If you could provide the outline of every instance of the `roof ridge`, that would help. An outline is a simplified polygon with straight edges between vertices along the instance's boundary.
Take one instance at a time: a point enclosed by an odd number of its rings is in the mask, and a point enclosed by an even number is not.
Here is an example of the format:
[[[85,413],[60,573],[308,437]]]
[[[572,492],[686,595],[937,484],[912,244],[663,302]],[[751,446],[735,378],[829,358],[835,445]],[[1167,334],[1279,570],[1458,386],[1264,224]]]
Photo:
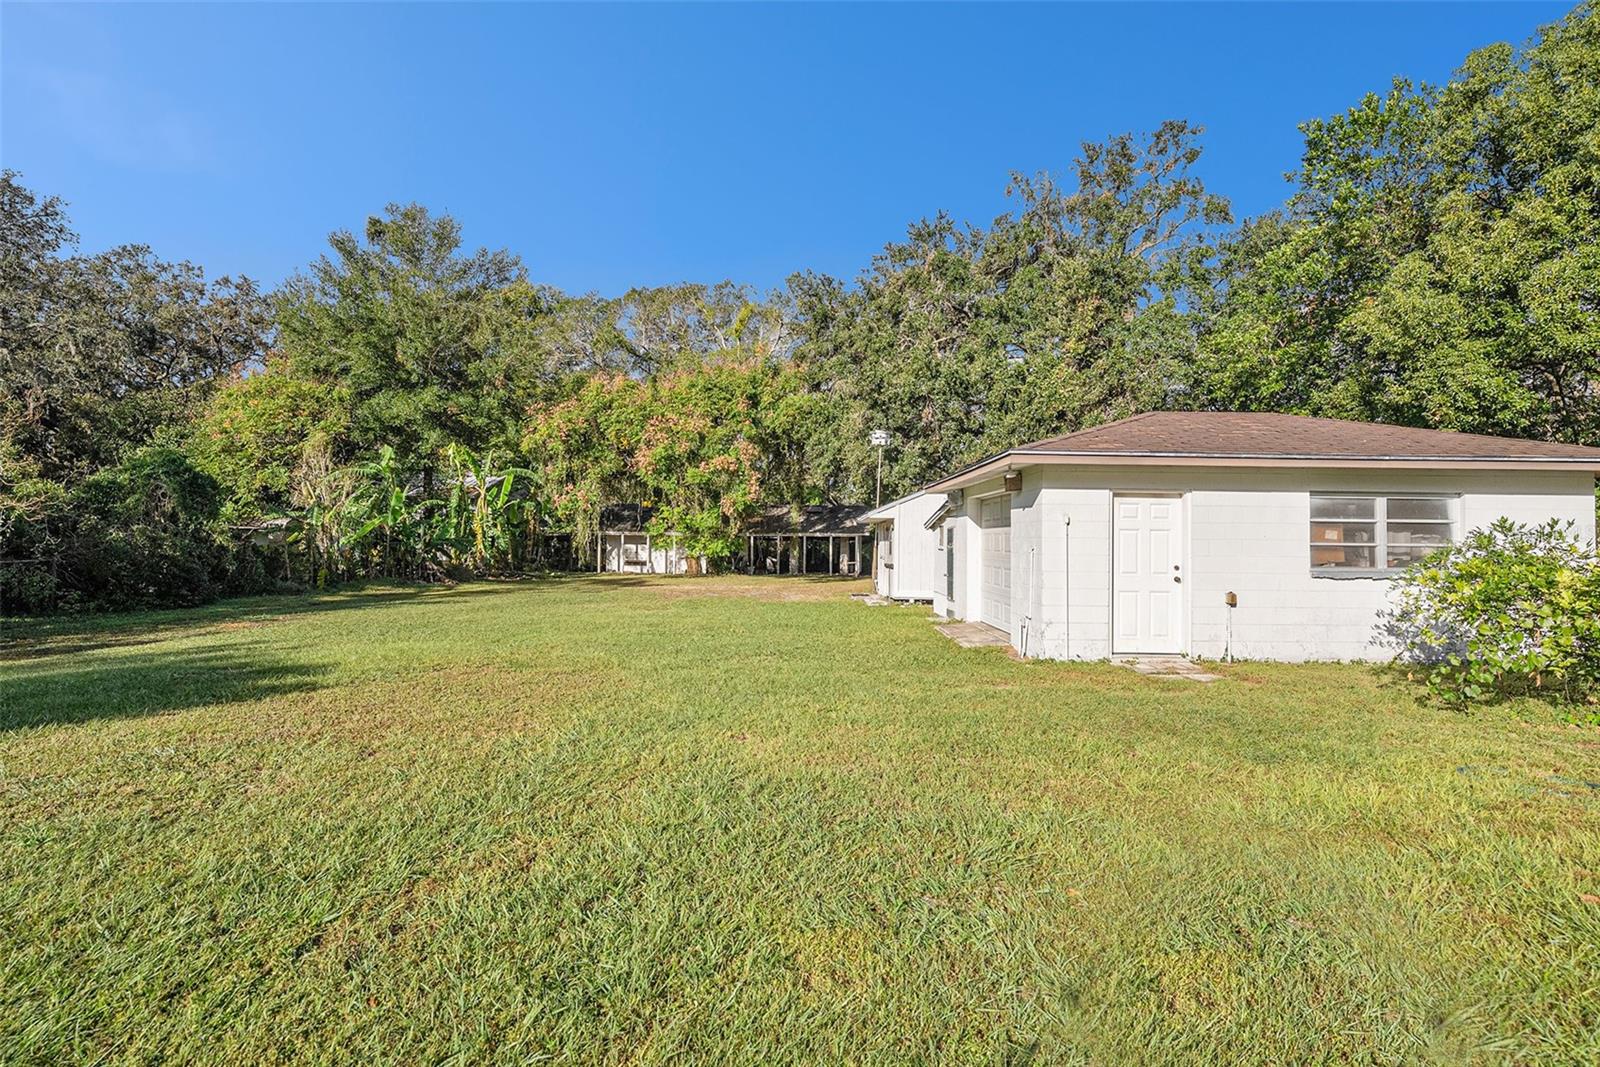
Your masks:
[[[1049,443],[1061,442],[1077,436],[1141,420],[1165,412],[1158,410],[1151,410],[1081,428],[1070,432],[1028,442],[1014,446],[1007,451],[1025,450]]]
[[[1261,417],[1283,418],[1312,422],[1337,424],[1343,427],[1361,426],[1429,434],[1446,434],[1454,436],[1504,442],[1514,442],[1582,448],[1594,448],[1600,446],[1568,441],[1555,441],[1503,433],[1490,433],[1442,427],[1417,426],[1411,424],[1333,415],[1310,415],[1293,412],[1234,410],[1167,412],[1173,414],[1212,414],[1241,416],[1254,418]]]

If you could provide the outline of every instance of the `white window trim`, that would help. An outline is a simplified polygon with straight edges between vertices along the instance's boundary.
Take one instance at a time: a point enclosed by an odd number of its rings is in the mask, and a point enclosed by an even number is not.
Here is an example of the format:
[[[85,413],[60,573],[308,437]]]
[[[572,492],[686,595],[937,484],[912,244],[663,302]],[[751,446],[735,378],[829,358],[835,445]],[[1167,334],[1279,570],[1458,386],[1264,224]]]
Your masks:
[[[1453,545],[1459,542],[1461,494],[1398,491],[1390,492],[1308,492],[1308,517],[1311,502],[1319,498],[1369,499],[1374,501],[1374,520],[1354,519],[1346,521],[1374,524],[1375,539],[1371,546],[1375,560],[1387,561],[1389,544],[1388,517],[1388,503],[1391,499],[1414,500],[1442,500],[1447,503],[1449,517],[1445,520],[1395,520],[1399,522],[1431,522],[1448,527],[1448,542]],[[1310,551],[1320,543],[1310,540],[1310,525],[1320,520],[1310,518],[1307,525],[1308,566],[1313,577],[1334,579],[1355,578],[1391,578],[1403,574],[1411,565],[1399,567],[1381,566],[1366,568],[1309,565]]]

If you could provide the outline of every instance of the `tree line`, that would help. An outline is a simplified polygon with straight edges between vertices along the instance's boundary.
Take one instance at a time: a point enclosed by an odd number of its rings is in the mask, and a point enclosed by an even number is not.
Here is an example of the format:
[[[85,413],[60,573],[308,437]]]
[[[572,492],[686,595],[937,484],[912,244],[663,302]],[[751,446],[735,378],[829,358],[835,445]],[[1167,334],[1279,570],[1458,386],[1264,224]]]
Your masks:
[[[133,246],[79,255],[64,205],[8,171],[0,180],[0,611],[22,612],[196,602],[224,594],[377,576],[425,578],[537,568],[543,536],[565,530],[585,552],[606,502],[651,503],[657,527],[679,531],[692,555],[731,559],[742,526],[767,505],[870,501],[877,458],[868,431],[890,430],[883,491],[897,496],[992,451],[1150,409],[1270,410],[1597,444],[1600,433],[1600,17],[1585,4],[1523,45],[1476,50],[1445,85],[1397,81],[1339,114],[1303,124],[1304,150],[1282,207],[1242,221],[1197,175],[1204,130],[1182,120],[1084,145],[1065,174],[1010,175],[1010,210],[981,227],[941,215],[916,221],[852,280],[803,271],[769,294],[727,281],[575,296],[535,281],[511,252],[464,249],[457,221],[417,205],[392,205],[357,230],[331,234],[326,252],[274,292]]]

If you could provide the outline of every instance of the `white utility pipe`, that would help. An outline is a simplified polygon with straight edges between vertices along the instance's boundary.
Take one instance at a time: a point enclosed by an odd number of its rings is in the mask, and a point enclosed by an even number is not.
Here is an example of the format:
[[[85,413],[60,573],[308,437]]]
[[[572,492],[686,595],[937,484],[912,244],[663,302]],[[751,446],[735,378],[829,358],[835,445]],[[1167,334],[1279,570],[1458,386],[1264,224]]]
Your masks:
[[[1071,613],[1070,580],[1070,514],[1063,517],[1063,532],[1064,542],[1063,549],[1064,635],[1064,658],[1071,659],[1071,640],[1070,617]]]

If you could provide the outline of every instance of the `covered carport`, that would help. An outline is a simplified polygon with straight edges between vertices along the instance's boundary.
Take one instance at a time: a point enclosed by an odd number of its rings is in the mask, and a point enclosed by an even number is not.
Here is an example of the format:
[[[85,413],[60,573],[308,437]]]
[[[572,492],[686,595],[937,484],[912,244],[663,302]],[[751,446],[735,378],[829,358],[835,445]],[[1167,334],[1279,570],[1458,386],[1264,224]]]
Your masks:
[[[870,556],[865,507],[852,505],[809,505],[800,508],[776,507],[763,512],[747,529],[746,569],[751,574],[856,576],[866,573]]]

